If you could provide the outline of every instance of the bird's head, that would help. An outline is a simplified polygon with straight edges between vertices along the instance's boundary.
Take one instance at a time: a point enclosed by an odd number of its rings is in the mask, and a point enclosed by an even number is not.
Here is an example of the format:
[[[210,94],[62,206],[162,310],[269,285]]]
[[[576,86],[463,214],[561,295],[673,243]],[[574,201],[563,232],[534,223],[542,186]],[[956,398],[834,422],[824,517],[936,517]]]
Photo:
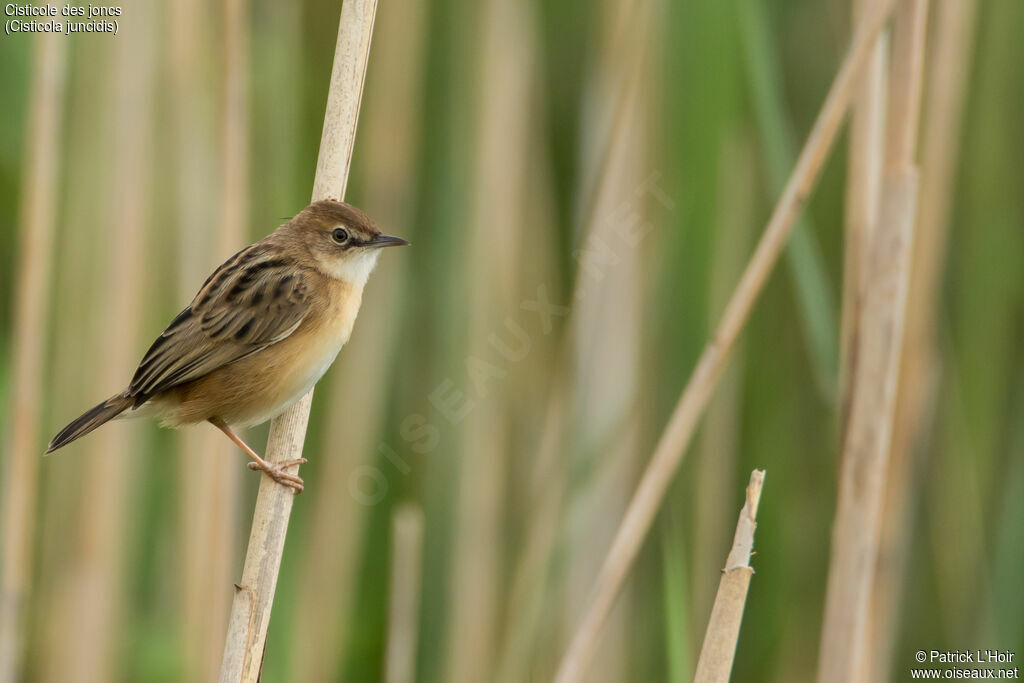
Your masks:
[[[336,200],[322,200],[310,204],[290,221],[279,228],[290,240],[305,248],[317,269],[328,276],[362,287],[375,266],[382,247],[408,245],[407,241],[401,238],[382,234],[369,217],[356,207]]]

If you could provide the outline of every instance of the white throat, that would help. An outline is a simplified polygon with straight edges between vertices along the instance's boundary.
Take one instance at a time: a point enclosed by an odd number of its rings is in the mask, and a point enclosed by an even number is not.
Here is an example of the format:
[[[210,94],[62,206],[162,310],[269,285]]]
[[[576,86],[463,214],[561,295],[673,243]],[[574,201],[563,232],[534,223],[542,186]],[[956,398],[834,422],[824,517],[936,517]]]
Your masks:
[[[335,278],[351,284],[360,290],[365,286],[369,276],[375,267],[380,253],[380,249],[368,249],[357,253],[351,258],[332,264],[329,269],[329,274]]]

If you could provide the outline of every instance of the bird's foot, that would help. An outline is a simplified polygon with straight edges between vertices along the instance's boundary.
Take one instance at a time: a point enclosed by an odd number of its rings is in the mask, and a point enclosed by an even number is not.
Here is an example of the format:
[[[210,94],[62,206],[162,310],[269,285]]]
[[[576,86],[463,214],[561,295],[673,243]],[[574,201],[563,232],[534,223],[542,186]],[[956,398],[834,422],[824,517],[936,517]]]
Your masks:
[[[263,471],[275,481],[296,491],[296,495],[304,490],[304,481],[296,475],[283,471],[288,467],[307,463],[305,457],[277,463],[270,462],[264,459],[235,434],[229,425],[219,418],[210,418],[209,422],[219,429],[252,458],[254,462],[247,463],[250,469]]]
[[[304,489],[304,480],[297,475],[286,472],[285,468],[295,465],[300,465],[306,463],[308,459],[302,458],[277,463],[273,463],[263,460],[260,462],[251,462],[247,464],[248,468],[253,470],[262,471],[278,483],[295,490],[296,494],[301,493]]]

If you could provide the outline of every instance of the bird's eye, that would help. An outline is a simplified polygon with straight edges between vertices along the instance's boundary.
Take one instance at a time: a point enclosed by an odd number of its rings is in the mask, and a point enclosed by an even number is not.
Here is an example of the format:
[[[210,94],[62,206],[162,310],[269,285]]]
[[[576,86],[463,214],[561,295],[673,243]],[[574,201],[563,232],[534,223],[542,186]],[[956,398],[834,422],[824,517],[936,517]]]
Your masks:
[[[332,231],[331,236],[333,241],[338,244],[342,244],[346,243],[349,239],[349,235],[348,231],[341,227],[337,227]]]

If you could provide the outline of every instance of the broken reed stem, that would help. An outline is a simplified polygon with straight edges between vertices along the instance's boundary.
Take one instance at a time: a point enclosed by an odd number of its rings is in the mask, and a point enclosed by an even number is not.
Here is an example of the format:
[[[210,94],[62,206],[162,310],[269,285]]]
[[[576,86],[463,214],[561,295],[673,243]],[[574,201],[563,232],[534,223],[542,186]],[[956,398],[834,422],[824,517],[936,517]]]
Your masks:
[[[270,616],[294,495],[292,491],[267,477],[261,477],[242,578],[234,596],[220,675],[220,683],[255,683],[259,677]],[[312,197],[313,201],[328,198],[340,199],[344,196],[353,148],[377,4],[376,0],[346,0],[343,4]],[[313,391],[272,421],[265,457],[273,463],[301,457]]]
[[[24,609],[30,589],[39,460],[43,448],[39,442],[40,400],[39,390],[43,383],[43,356],[47,347],[46,336],[51,280],[49,276],[53,259],[52,244],[58,206],[58,173],[65,89],[66,45],[62,37],[40,35],[35,39],[33,71],[29,101],[19,224],[20,228],[19,265],[14,301],[10,433],[3,482],[3,529],[0,574],[0,683],[11,683],[21,679],[20,666],[25,628]]]
[[[694,683],[728,683],[731,673],[743,614],[751,578],[754,572],[750,565],[758,507],[765,476],[764,470],[753,470],[746,492],[745,503],[740,513],[734,537],[734,541],[721,576],[719,586],[706,631],[694,679]]]
[[[922,81],[927,0],[903,0],[894,22],[885,170],[881,211],[867,247],[858,329],[858,352],[849,422],[842,446],[837,510],[832,533],[832,544],[817,681],[859,681],[864,673],[869,607],[878,552],[883,495],[891,442],[897,391],[918,190],[918,176],[914,161]]]
[[[723,370],[730,351],[778,258],[798,214],[814,186],[850,102],[854,88],[876,38],[895,4],[895,0],[878,0],[859,24],[850,48],[840,68],[776,207],[713,336],[706,346],[643,475],[600,571],[583,618],[559,667],[556,683],[569,683],[581,680],[595,648],[599,634],[654,519],[694,432],[697,423]]]
[[[392,528],[392,564],[385,683],[411,683],[416,680],[415,671],[420,599],[423,535],[423,511],[416,505],[407,502],[394,512]]]

